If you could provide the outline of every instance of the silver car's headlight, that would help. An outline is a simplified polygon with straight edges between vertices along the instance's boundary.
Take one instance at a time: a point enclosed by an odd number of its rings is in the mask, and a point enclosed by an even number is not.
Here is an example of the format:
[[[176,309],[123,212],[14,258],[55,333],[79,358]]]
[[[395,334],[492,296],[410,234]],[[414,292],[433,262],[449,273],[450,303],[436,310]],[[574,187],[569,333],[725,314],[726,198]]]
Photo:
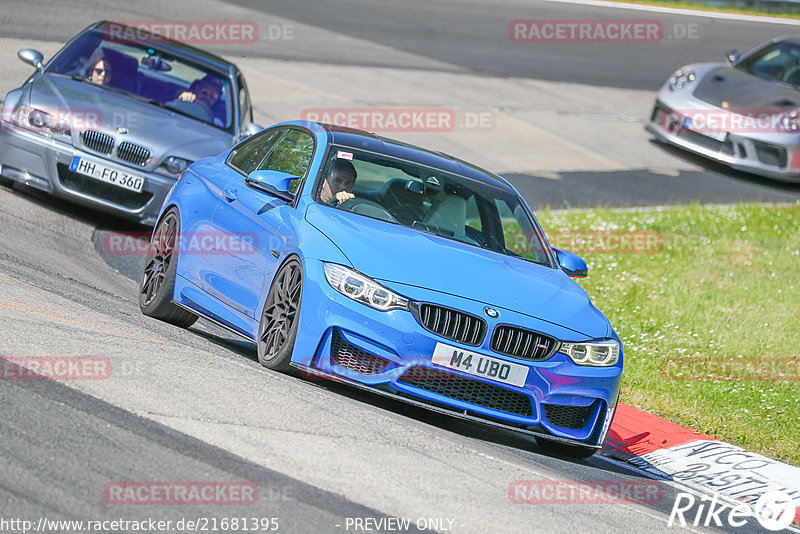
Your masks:
[[[161,165],[163,167],[171,174],[176,175],[180,175],[192,162],[188,160],[174,156],[168,156]]]
[[[576,343],[562,343],[560,351],[569,356],[577,365],[598,366],[613,366],[619,361],[620,345],[618,341],[611,339],[605,339],[588,342]]]
[[[71,132],[70,124],[65,120],[45,111],[29,107],[20,107],[12,112],[10,119],[11,123],[17,126],[43,134],[49,137],[55,134],[70,136]]]
[[[380,311],[387,311],[395,309],[408,309],[409,300],[384,287],[373,280],[351,269],[340,265],[329,263],[324,263],[325,275],[328,282],[334,289],[346,296]]]
[[[683,89],[692,84],[696,78],[695,72],[691,69],[685,68],[676,71],[669,79],[669,88],[674,91]]]

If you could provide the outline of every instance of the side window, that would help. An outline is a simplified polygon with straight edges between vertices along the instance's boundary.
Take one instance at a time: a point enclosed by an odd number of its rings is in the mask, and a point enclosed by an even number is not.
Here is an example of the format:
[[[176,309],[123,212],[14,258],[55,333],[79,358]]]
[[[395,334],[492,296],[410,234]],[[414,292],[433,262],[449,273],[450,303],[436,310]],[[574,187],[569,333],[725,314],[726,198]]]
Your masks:
[[[280,139],[266,158],[257,169],[260,170],[274,170],[283,172],[303,178],[306,174],[312,158],[314,149],[314,138],[309,134],[299,130],[292,129]],[[290,192],[294,192],[301,180],[295,180],[291,185]]]
[[[255,136],[245,141],[233,152],[228,161],[228,164],[246,175],[257,169],[264,158],[269,152],[285,129],[274,129]]]
[[[239,88],[238,98],[240,118],[240,124],[243,128],[251,119],[251,110],[247,88],[242,77],[239,75],[237,84]]]

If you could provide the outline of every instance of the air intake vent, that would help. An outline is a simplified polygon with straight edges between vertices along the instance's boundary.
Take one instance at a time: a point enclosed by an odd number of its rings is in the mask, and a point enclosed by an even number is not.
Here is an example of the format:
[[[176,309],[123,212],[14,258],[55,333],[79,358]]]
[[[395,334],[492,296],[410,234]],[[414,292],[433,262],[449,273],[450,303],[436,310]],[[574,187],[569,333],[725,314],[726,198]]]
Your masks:
[[[331,355],[330,358],[332,362],[338,365],[362,374],[377,374],[382,372],[390,362],[387,360],[363,350],[348,343],[342,338],[337,329],[334,329],[332,337]]]
[[[491,342],[491,349],[500,354],[531,361],[537,361],[549,358],[557,349],[559,342],[553,338],[530,330],[508,325],[500,325],[495,328]]]
[[[484,320],[476,316],[446,307],[425,303],[421,303],[412,307],[414,314],[418,321],[425,329],[448,339],[469,345],[478,346],[483,342],[487,328]]]
[[[533,410],[530,398],[523,394],[490,384],[462,377],[427,367],[416,366],[408,370],[399,378],[398,382],[457,400],[500,411],[527,417],[533,416]]]
[[[542,404],[546,419],[552,424],[559,427],[571,429],[581,429],[585,427],[591,414],[593,405],[583,407],[577,406],[570,406],[550,404]]]
[[[118,158],[128,162],[143,166],[147,165],[150,161],[150,151],[142,146],[128,142],[122,142],[117,149],[117,156]]]
[[[93,130],[86,130],[81,133],[81,138],[84,145],[89,149],[93,151],[108,155],[112,153],[115,142],[112,136]]]

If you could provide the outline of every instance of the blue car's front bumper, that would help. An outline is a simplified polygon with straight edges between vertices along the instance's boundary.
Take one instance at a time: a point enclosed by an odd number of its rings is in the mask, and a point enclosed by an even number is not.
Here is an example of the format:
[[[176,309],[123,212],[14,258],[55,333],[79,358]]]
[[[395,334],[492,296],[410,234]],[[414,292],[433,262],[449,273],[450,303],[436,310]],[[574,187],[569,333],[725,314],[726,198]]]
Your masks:
[[[356,384],[389,395],[462,417],[587,446],[601,445],[609,426],[619,392],[622,368],[622,358],[612,367],[577,366],[568,356],[558,352],[544,361],[529,361],[505,356],[490,349],[493,328],[500,324],[520,326],[564,341],[582,341],[573,330],[500,308],[500,316],[491,320],[483,314],[484,304],[463,298],[410,286],[385,283],[388,287],[415,301],[433,303],[485,318],[488,329],[480,346],[469,346],[440,336],[425,329],[410,311],[400,310],[381,312],[345,297],[327,284],[322,261],[307,259],[299,328],[292,361],[295,366],[310,372]],[[524,385],[517,386],[477,376],[431,363],[437,343],[519,365],[527,366],[528,370]]]

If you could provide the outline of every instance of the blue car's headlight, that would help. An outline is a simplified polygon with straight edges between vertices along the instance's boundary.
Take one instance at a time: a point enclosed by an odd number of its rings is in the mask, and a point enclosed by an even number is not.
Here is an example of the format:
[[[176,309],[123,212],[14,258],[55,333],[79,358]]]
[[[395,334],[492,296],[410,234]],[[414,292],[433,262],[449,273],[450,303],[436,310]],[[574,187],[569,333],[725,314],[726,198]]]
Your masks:
[[[695,72],[691,69],[679,69],[669,78],[669,88],[674,91],[682,89],[692,84],[696,78]]]
[[[324,263],[326,279],[334,289],[346,296],[380,311],[387,311],[395,309],[408,309],[409,300],[384,287],[373,280],[353,270],[340,265],[329,263]]]
[[[620,351],[620,343],[612,339],[606,339],[589,342],[577,343],[562,343],[560,351],[569,356],[577,365],[600,366],[613,366],[618,362]]]

